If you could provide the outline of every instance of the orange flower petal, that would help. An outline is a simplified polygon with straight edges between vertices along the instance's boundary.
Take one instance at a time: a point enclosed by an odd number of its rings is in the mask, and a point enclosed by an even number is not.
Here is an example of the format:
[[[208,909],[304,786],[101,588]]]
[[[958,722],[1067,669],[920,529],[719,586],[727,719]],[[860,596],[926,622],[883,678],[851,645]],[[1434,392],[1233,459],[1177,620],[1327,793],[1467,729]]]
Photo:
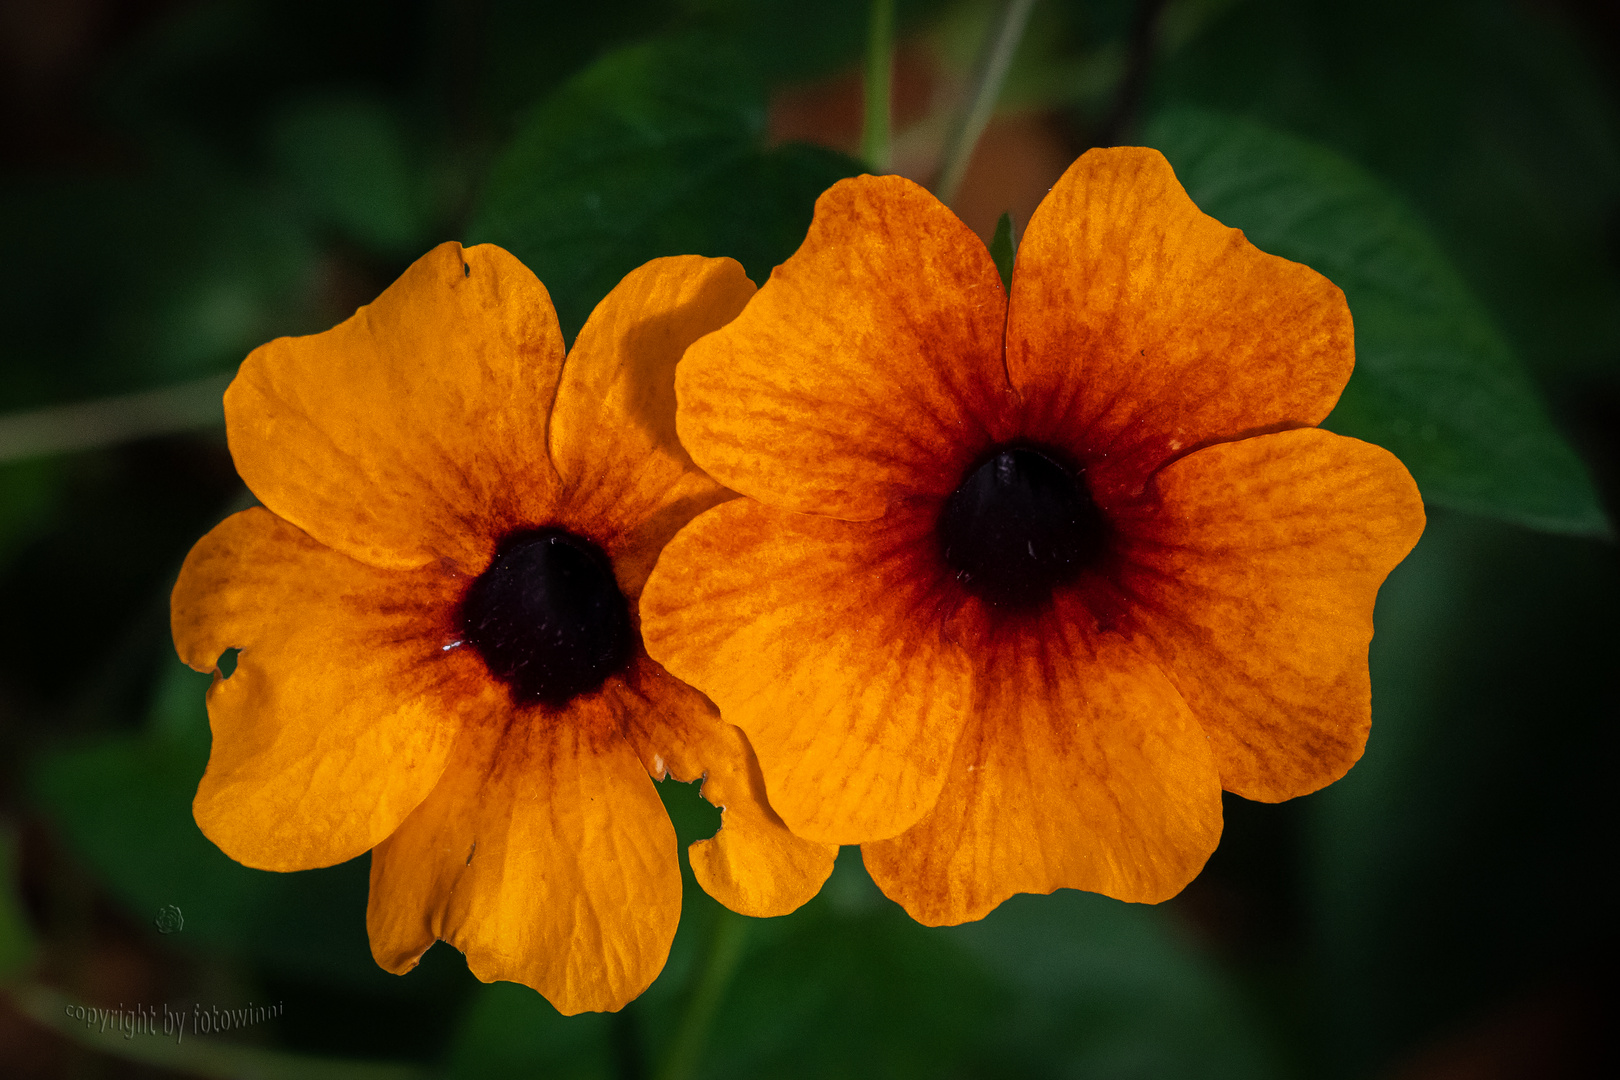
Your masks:
[[[677,363],[690,343],[733,320],[756,291],[739,264],[733,260],[682,256],[655,260],[630,273],[596,308],[581,331],[565,363],[550,422],[550,455],[563,481],[568,504],[559,514],[594,534],[613,560],[616,574],[632,605],[665,542],[688,520],[729,495],[695,465],[676,437],[674,378]]]
[[[649,986],[665,962],[680,914],[681,884],[674,829],[647,773],[622,737],[604,695],[581,698],[562,711],[494,709],[482,722],[469,724],[440,783],[424,803],[373,853],[367,922],[374,958],[384,969],[403,975],[438,938],[465,952],[469,968],[481,981],[518,981],[538,990],[563,1014],[618,1009]]]
[[[375,566],[406,569],[445,559],[467,574],[484,570],[500,536],[518,524],[533,524],[554,501],[557,481],[545,453],[545,429],[563,357],[563,344],[549,295],[534,275],[504,250],[488,245],[466,249],[448,242],[422,257],[375,301],[322,335],[274,340],[251,353],[224,397],[230,448],[240,476],[267,507],[326,545]]]
[[[1351,316],[1340,289],[1308,267],[1260,252],[1241,235],[1197,210],[1158,151],[1141,148],[1091,150],[1072,165],[1038,208],[1018,250],[1007,329],[1007,367],[1028,409],[1025,435],[1068,445],[1088,464],[1088,483],[1105,502],[1116,492],[1134,495],[1152,472],[1180,450],[1255,432],[1318,424],[1332,409],[1354,366]]]
[[[948,473],[947,492],[1011,400],[1001,355],[1006,296],[984,244],[928,192],[904,178],[864,176],[838,182],[820,197],[807,237],[733,323],[691,346],[677,372],[679,437],[697,462],[728,487],[780,508],[857,520],[876,518],[898,496],[936,488]],[[953,458],[942,473],[940,455]]]
[[[716,763],[707,773],[701,792],[710,803],[723,808],[721,829],[712,837],[690,845],[689,856],[694,875],[706,892],[736,912],[757,917],[773,917],[790,913],[815,896],[831,874],[839,847],[797,838],[770,807],[760,767],[740,729],[724,724],[724,739],[731,752],[724,756],[711,753],[710,760]]]
[[[1370,690],[1367,655],[1376,592],[1392,568],[1411,550],[1425,526],[1422,502],[1411,476],[1393,455],[1376,446],[1311,428],[1207,447],[1167,467],[1155,479],[1146,511],[1122,530],[1131,538],[1121,582],[1134,599],[1139,625],[1153,641],[1164,666],[1209,735],[1225,788],[1250,799],[1278,801],[1317,790],[1343,775],[1362,753],[1370,725]]]
[[[1218,842],[1222,822],[1220,781],[1206,739],[1187,706],[1152,660],[1109,636],[1091,644],[1079,630],[1084,612],[1061,612],[1001,638],[978,659],[979,683],[972,720],[958,743],[947,782],[932,813],[893,840],[864,845],[862,857],[878,886],[924,925],[949,925],[979,919],[1013,893],[1078,888],[1133,902],[1158,902],[1176,894],[1199,872]]]
[[[692,843],[688,851],[697,882],[714,898],[739,913],[761,918],[788,914],[816,895],[832,870],[838,847],[802,839],[792,834],[769,805],[758,763],[742,731],[723,721],[713,704],[702,694],[674,678],[648,657],[638,664],[619,693],[624,732],[655,780],[670,775],[685,783],[704,777],[701,793],[712,805],[722,808],[722,826],[714,837]]]
[[[934,804],[963,721],[968,678],[965,656],[951,641],[929,577],[913,567],[922,531],[933,524],[910,512],[894,511],[879,521],[860,523],[785,513],[749,500],[735,500],[708,511],[682,530],[664,551],[641,596],[642,628],[648,652],[674,675],[702,688],[717,704],[724,719],[744,730],[765,775],[770,804],[796,835],[826,844],[851,843],[894,836],[917,821]]]
[[[262,508],[249,509],[224,521],[198,542],[184,563],[172,596],[172,629],[180,658],[198,671],[212,671],[226,648],[240,649],[234,674],[215,681],[207,696],[213,740],[209,763],[193,807],[201,830],[231,857],[251,867],[285,871],[331,865],[359,855],[391,833],[437,784],[461,724],[461,712],[494,693],[476,657],[442,646],[459,636],[443,620],[453,582],[432,571],[380,571],[325,547]]]

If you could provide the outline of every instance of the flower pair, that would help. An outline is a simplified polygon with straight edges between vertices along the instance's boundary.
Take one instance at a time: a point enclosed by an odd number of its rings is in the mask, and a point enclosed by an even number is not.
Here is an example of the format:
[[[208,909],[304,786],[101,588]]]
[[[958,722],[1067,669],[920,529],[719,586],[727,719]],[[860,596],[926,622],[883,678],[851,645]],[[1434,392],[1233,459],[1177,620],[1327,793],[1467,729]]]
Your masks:
[[[203,671],[238,647],[238,668],[208,695],[215,746],[194,807],[203,831],[238,861],[281,871],[327,865],[373,850],[368,927],[379,964],[403,972],[438,938],[462,948],[478,977],[528,982],[565,1012],[620,1007],[661,969],[680,909],[675,840],[651,778],[706,776],[703,797],[725,808],[719,834],[692,847],[693,870],[712,896],[747,915],[790,912],[821,887],[838,844],[859,843],[876,882],[924,923],[977,919],[1012,892],[1077,887],[1148,902],[1175,894],[1201,867],[1220,835],[1220,789],[1277,800],[1328,784],[1359,757],[1368,729],[1367,649],[1375,590],[1422,530],[1422,506],[1406,470],[1383,450],[1318,430],[1354,360],[1349,315],[1340,292],[1309,269],[1263,254],[1197,210],[1152,150],[1091,151],[1070,169],[1030,221],[1008,296],[981,242],[924,190],[893,176],[846,180],[822,195],[806,242],[757,294],[733,261],[690,257],[658,260],[634,272],[599,305],[567,356],[544,287],[499,248],[439,247],[354,318],[321,336],[275,341],[252,354],[225,398],[232,454],[261,507],[228,519],[196,545],[175,588],[173,629],[183,659]]]

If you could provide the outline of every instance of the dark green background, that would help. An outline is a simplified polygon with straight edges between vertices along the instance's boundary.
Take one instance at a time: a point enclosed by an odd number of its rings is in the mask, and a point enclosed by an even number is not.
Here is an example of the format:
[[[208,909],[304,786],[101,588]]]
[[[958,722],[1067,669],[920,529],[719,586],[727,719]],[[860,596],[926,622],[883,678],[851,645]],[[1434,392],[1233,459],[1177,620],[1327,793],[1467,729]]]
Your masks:
[[[1381,592],[1372,655],[1375,730],[1362,764],[1324,793],[1274,807],[1229,798],[1223,845],[1187,893],[1154,909],[1078,894],[1014,898],[978,925],[928,931],[880,897],[848,850],[822,896],[792,917],[751,925],[741,968],[720,1007],[700,1075],[720,1077],[1529,1077],[1594,1075],[1603,1050],[1612,944],[1613,768],[1620,701],[1620,568],[1607,533],[1620,460],[1620,149],[1617,19],[1605,4],[1443,0],[1191,0],[1166,6],[1144,96],[1119,141],[1159,146],[1204,208],[1270,251],[1311,264],[1345,288],[1358,324],[1358,372],[1328,427],[1390,445],[1411,466],[1430,504],[1429,532]],[[5,7],[0,192],[0,414],[224,374],[269,336],[322,330],[369,300],[425,249],[446,238],[506,244],[547,282],[569,335],[612,283],[647,257],[684,252],[736,256],[760,282],[799,242],[818,191],[862,166],[824,147],[766,145],[766,104],[773,89],[831,75],[859,63],[867,4],[705,0],[623,3],[137,2],[82,1]],[[446,945],[404,979],[376,970],[364,941],[365,863],[277,876],[236,867],[198,834],[187,805],[208,753],[201,678],[171,657],[166,594],[188,545],[243,498],[219,430],[0,464],[0,850],[11,857],[0,895],[0,971],[16,986],[45,984],[87,1004],[285,1002],[284,1016],[234,1037],[289,1054],[396,1061],[462,1076],[649,1076],[679,1017],[716,907],[693,887],[668,969],[623,1015],[563,1019],[524,987],[479,985]],[[1127,2],[1041,0],[1008,89],[1044,110],[1079,154],[1106,130],[1117,71],[1137,9]],[[171,1076],[47,1033],[0,996],[0,1073],[22,1076]],[[691,788],[666,783],[666,798],[687,841],[717,824]],[[902,35],[925,32],[960,5],[901,3]],[[152,918],[167,903],[186,912],[182,933],[158,935]]]

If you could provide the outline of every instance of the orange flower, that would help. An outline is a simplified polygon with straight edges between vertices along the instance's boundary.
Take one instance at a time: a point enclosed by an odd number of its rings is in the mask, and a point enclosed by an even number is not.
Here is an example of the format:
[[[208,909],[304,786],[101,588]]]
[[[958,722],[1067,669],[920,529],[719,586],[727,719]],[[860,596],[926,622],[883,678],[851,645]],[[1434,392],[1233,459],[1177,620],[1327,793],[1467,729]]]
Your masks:
[[[675,834],[650,777],[707,778],[702,795],[725,808],[720,833],[691,847],[694,872],[710,894],[747,915],[785,914],[813,895],[830,871],[833,848],[792,838],[764,803],[758,768],[746,743],[702,695],[672,678],[641,649],[635,602],[660,548],[679,527],[729,495],[694,466],[674,437],[673,367],[687,345],[735,316],[755,290],[735,261],[689,257],[658,260],[630,274],[596,309],[567,357],[546,289],[505,250],[444,244],[417,262],[372,304],[326,334],[273,341],[250,355],[224,398],[230,446],[240,474],[264,505],[227,518],[192,549],[172,595],[172,626],[180,657],[197,670],[212,672],[225,649],[240,649],[235,673],[215,680],[207,698],[214,746],[193,807],[201,829],[230,856],[250,866],[283,871],[331,865],[372,850],[368,932],[379,965],[402,974],[439,938],[461,948],[479,979],[527,982],[565,1013],[618,1008],[643,990],[663,967],[679,915],[681,890]]]
[[[1384,449],[1318,430],[1353,368],[1352,322],[1340,290],[1310,269],[1263,253],[1195,208],[1156,151],[1130,148],[1090,152],[1073,165],[1038,208],[1018,253],[1010,300],[982,243],[924,189],[896,176],[844,180],[821,197],[806,241],[731,324],[693,344],[677,373],[679,435],[699,465],[745,496],[700,515],[665,548],[641,598],[649,653],[711,697],[757,751],[771,805],[800,837],[860,845],[873,879],[919,921],[944,925],[979,918],[1012,893],[1074,887],[1147,903],[1173,896],[1199,871],[1219,839],[1222,787],[1253,799],[1281,801],[1339,778],[1361,754],[1369,728],[1368,647],[1376,589],[1422,532],[1423,506],[1408,472]]]

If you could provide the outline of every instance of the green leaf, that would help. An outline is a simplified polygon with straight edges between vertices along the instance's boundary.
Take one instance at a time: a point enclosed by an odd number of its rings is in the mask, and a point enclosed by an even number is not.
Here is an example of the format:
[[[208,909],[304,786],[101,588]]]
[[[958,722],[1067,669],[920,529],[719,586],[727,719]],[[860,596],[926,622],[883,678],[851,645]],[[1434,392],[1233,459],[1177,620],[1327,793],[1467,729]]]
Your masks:
[[[1175,110],[1159,116],[1144,133],[1144,142],[1163,151],[1189,193],[1205,212],[1245,233],[1262,250],[1309,265],[1343,288],[1355,320],[1358,364],[1326,428],[1388,447],[1407,465],[1428,501],[1556,532],[1606,536],[1610,528],[1585,468],[1551,422],[1541,395],[1492,321],[1415,212],[1371,175],[1331,150],[1240,118],[1199,110]]]
[[[0,466],[0,566],[8,565],[12,556],[30,540],[44,530],[61,498],[62,468],[53,459],[37,458],[32,460],[7,462]]]
[[[0,267],[0,321],[7,326],[8,378],[0,388],[0,401],[7,410],[59,403],[170,384],[237,367],[249,350],[277,335],[321,329],[313,293],[318,263],[316,248],[299,220],[253,185],[205,160],[165,163],[166,169],[128,178],[28,178],[0,186],[0,229],[30,256]]]
[[[249,920],[255,896],[254,877],[206,841],[190,818],[189,802],[203,764],[187,749],[135,736],[114,736],[91,745],[45,754],[35,763],[35,798],[57,825],[76,854],[90,864],[135,917],[150,928],[161,911],[172,904],[180,909],[185,921],[181,940],[237,946],[241,927]]]
[[[18,886],[16,833],[8,821],[0,820],[0,984],[23,970],[33,958],[35,947],[33,936],[22,902]]]
[[[877,893],[859,864],[858,850],[848,848],[835,875],[845,878],[783,925],[753,924],[749,950],[718,1013],[699,1075],[725,1080],[767,1076],[790,1080],[826,1080],[854,1076],[920,1078],[979,1073],[961,1067],[981,1055],[988,1034],[1005,1015],[1005,995],[972,956],[937,932],[916,924]],[[871,900],[852,894],[862,884]]]
[[[408,148],[400,120],[383,103],[362,97],[337,96],[304,100],[284,110],[271,124],[271,155],[279,173],[287,179],[315,219],[347,238],[378,252],[410,254],[426,246],[428,200],[424,179]]]
[[[794,250],[807,229],[816,196],[838,179],[862,171],[854,160],[809,146],[765,147],[763,92],[744,64],[693,39],[634,46],[604,57],[541,104],[496,163],[475,215],[470,237],[502,245],[523,260],[547,286],[570,340],[598,301],[626,274],[653,257],[681,254],[734,257],[759,281]]]
[[[556,1080],[609,1080],[616,1075],[610,1044],[610,1017],[596,1012],[563,1018],[540,994],[526,986],[503,981],[482,989],[463,1019],[451,1047],[446,1075],[451,1080],[502,1080],[542,1076]]]
[[[1280,1051],[1268,1036],[1256,1006],[1225,971],[1198,950],[1167,908],[1123,903],[1095,894],[1061,890],[1048,896],[1015,895],[982,920],[941,932],[976,956],[1014,995],[992,1055],[1006,1075],[1189,1077],[1259,1080],[1284,1074]]]
[[[1013,238],[1010,212],[1004,212],[998,220],[989,249],[990,254],[997,268],[1005,288],[1010,291],[1016,252],[1016,246]]]
[[[881,894],[864,870],[858,849],[846,847],[821,894],[789,917],[747,921],[742,961],[714,1016],[697,1074],[715,1080],[769,1076],[783,1080],[832,1080],[848,1076],[921,1077],[1191,1076],[1261,1080],[1280,1074],[1279,1053],[1240,986],[1180,931],[1171,912],[1068,891],[1047,897],[1015,896],[980,922],[954,928],[923,928]],[[539,995],[522,987],[497,985],[484,990],[464,1018],[450,1054],[451,1076],[606,1077],[622,1055],[663,1063],[699,971],[691,945],[705,942],[719,908],[705,896],[689,894],[669,964],[650,990],[618,1017],[560,1017]]]

